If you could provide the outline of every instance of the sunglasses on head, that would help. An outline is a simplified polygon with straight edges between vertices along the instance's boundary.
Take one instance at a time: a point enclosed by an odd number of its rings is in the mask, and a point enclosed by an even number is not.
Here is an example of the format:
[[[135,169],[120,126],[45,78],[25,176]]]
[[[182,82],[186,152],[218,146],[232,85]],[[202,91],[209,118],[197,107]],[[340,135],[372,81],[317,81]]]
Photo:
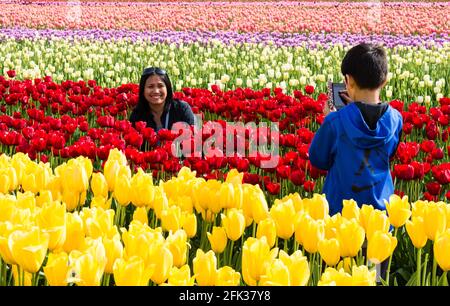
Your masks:
[[[142,74],[144,75],[151,74],[155,73],[159,75],[166,75],[167,73],[166,71],[160,68],[156,67],[147,67],[149,68],[145,68]]]

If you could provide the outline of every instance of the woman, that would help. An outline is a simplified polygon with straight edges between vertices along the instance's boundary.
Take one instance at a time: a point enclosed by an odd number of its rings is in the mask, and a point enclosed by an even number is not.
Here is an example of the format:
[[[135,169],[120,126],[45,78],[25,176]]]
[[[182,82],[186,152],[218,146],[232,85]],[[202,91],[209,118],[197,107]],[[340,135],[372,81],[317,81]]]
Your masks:
[[[156,132],[161,129],[171,129],[173,124],[177,122],[185,122],[190,125],[194,125],[194,115],[191,108],[187,102],[173,99],[173,92],[171,82],[165,70],[155,67],[150,67],[143,70],[139,86],[139,100],[137,105],[130,115],[130,122],[134,124],[139,121],[145,121],[148,127],[153,128]]]

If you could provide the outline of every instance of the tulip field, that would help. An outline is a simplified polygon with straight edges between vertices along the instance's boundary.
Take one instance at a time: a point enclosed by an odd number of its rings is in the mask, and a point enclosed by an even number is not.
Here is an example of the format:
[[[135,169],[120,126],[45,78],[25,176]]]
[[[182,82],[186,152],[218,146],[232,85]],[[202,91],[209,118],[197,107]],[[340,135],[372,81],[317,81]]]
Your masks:
[[[448,286],[450,265],[450,44],[450,2],[338,1],[235,1],[231,2],[209,1],[19,1],[9,0],[0,2],[0,286],[331,286]],[[364,41],[384,45],[389,61],[388,81],[380,96],[403,115],[402,140],[390,165],[396,191],[386,202],[386,211],[376,210],[369,204],[345,199],[342,212],[330,217],[326,195],[321,193],[326,172],[311,166],[307,149],[323,120],[328,81],[341,82],[340,64],[348,48]],[[186,143],[193,144],[187,157],[174,154],[173,147],[178,134],[165,128],[156,132],[141,121],[134,126],[127,120],[137,104],[141,71],[150,65],[164,68],[172,80],[175,97],[188,103],[204,127],[193,126]],[[211,127],[223,127],[220,137],[232,140],[224,146],[242,149],[231,155],[205,145],[213,134]],[[273,167],[264,167],[267,154],[250,155],[254,136],[269,151],[276,148]],[[386,277],[377,276],[377,264],[387,262]],[[224,128],[230,121],[236,127],[231,136]]]

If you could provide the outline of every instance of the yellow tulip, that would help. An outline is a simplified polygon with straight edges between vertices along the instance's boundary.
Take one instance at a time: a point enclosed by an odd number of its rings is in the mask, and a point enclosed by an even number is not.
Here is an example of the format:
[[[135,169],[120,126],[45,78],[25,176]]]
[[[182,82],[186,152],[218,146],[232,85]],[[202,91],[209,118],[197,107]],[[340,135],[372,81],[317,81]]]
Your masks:
[[[282,250],[281,250],[279,254],[279,259],[285,264],[289,271],[290,285],[293,286],[306,286],[310,276],[310,271],[309,264],[306,257],[301,254],[303,253],[299,250],[296,251],[290,256]]]
[[[264,192],[260,189],[259,184],[255,186],[251,185],[253,187],[246,188],[248,193],[247,195],[244,190],[244,200],[251,205],[249,205],[251,212],[251,217],[257,224],[261,221],[269,217],[269,211],[268,206]]]
[[[85,233],[82,218],[78,215],[78,211],[73,213],[67,213],[66,218],[66,237],[65,241],[63,245],[63,250],[69,254],[72,250],[79,250],[83,247],[84,243]]]
[[[235,169],[231,169],[227,174],[226,181],[227,183],[236,184],[242,184],[244,173],[240,173]]]
[[[358,252],[361,248],[365,238],[364,230],[355,219],[348,220],[344,219],[340,226],[337,233],[337,237],[339,241],[340,251],[341,257],[352,257],[356,256]]]
[[[204,253],[201,249],[197,249],[196,256],[193,260],[193,271],[198,285],[203,286],[213,286],[216,281],[217,269],[216,271],[217,264],[217,260],[213,251],[211,250],[206,253]]]
[[[265,237],[264,236],[260,239],[250,237],[245,241],[243,246],[242,261],[242,273],[243,279],[247,285],[253,286],[257,285],[260,279],[263,274],[265,269],[265,265],[269,263],[277,257],[278,251],[278,247],[271,250],[269,246]]]
[[[116,286],[147,286],[151,277],[154,272],[155,266],[153,265],[146,267],[144,262],[142,258],[135,256],[133,256],[128,259],[119,258],[114,262],[113,269],[114,279]]]
[[[350,219],[354,218],[355,219],[359,222],[360,216],[360,210],[356,201],[352,199],[348,200],[343,200],[342,217],[347,218],[345,219]]]
[[[84,201],[82,204],[82,194],[69,190],[65,190],[62,194],[62,202],[66,204],[66,210],[70,212],[74,211],[77,207],[84,204]]]
[[[429,204],[428,205],[428,201],[418,200],[416,202],[412,203],[412,218],[419,216],[419,217],[424,218],[425,216],[425,212],[426,208]]]
[[[324,239],[318,242],[318,251],[322,258],[328,266],[334,266],[339,262],[340,258],[340,247],[339,242],[336,238],[333,238],[329,239]]]
[[[125,175],[119,175],[119,173],[116,177],[116,181],[114,186],[114,197],[121,206],[126,206],[130,204],[131,200],[131,195],[133,191],[131,187],[130,179]]]
[[[323,219],[325,219],[329,214],[329,205],[327,200],[326,199],[325,195],[318,194],[314,194],[312,199],[303,199],[303,203],[304,203],[306,209],[311,217],[316,220]]]
[[[430,203],[426,206],[424,214],[424,226],[425,232],[427,236],[430,240],[434,241],[435,237],[446,230],[446,210],[444,206],[436,203]]]
[[[16,264],[16,262],[11,253],[11,251],[8,245],[8,241],[10,234],[16,230],[16,226],[11,223],[12,222],[6,221],[4,222],[0,222],[0,256],[5,263],[11,265]]]
[[[260,239],[261,237],[265,236],[267,240],[267,242],[271,248],[275,245],[276,235],[276,225],[273,219],[269,218],[266,218],[258,223],[257,227],[256,238]]]
[[[169,275],[170,270],[173,266],[173,262],[174,262],[172,253],[166,245],[162,243],[153,243],[150,247],[149,258],[148,262],[155,265],[155,270],[152,276],[151,275],[151,280],[158,285],[164,283],[167,279]]]
[[[195,214],[193,213],[187,213],[189,214],[185,215],[184,222],[182,227],[186,233],[188,238],[192,238],[196,235],[197,231],[197,218]]]
[[[348,286],[352,285],[352,276],[344,271],[343,269],[336,270],[336,269],[329,267],[327,268],[326,268],[320,279],[318,283],[318,286]]]
[[[339,227],[342,222],[343,218],[340,213],[337,213],[330,217],[325,218],[325,237],[326,239],[337,238],[337,232]]]
[[[102,237],[102,242],[105,249],[105,254],[107,261],[105,268],[105,273],[113,273],[113,265],[115,261],[123,256],[123,250],[124,248],[121,242],[120,235],[118,234],[110,238],[109,238],[105,236]]]
[[[86,170],[81,163],[74,159],[71,159],[66,166],[62,169],[61,176],[63,178],[62,183],[63,190],[69,190],[76,193],[80,193],[86,191],[89,185],[88,175],[86,172]]]
[[[309,219],[306,223],[306,227],[304,228],[303,245],[306,251],[312,254],[318,252],[318,243],[325,238],[325,234],[324,221],[319,219],[320,220]]]
[[[69,261],[71,264],[69,270],[69,274],[72,276],[68,278],[68,283],[75,283],[79,286],[99,286],[101,279],[103,275],[106,262],[105,250],[100,247],[87,250],[85,252],[81,252],[76,250],[71,252],[69,256]]]
[[[48,247],[50,251],[57,249],[62,247],[66,239],[66,206],[57,201],[49,202],[44,204],[38,214],[37,219],[37,223],[43,232],[48,233],[50,238]]]
[[[215,286],[238,286],[240,283],[240,273],[236,271],[232,268],[228,266],[224,266],[218,270],[217,271]]]
[[[296,192],[294,193],[292,193],[284,197],[283,196],[283,200],[288,200],[288,199],[292,200],[296,212],[303,211],[305,210],[305,205],[302,199],[298,193]]]
[[[356,266],[356,265],[352,267],[352,286],[376,286],[376,270],[369,271],[368,267],[363,265],[361,266]]]
[[[368,220],[366,232],[367,240],[370,240],[373,234],[378,230],[386,233],[389,231],[390,223],[385,211],[375,210],[373,210]]]
[[[424,223],[422,217],[413,217],[411,222],[410,220],[406,221],[406,229],[409,236],[415,248],[420,249],[424,247],[428,239],[426,233],[425,235]]]
[[[225,229],[222,227],[216,227],[214,226],[211,233],[208,232],[207,235],[209,241],[212,249],[216,254],[219,254],[223,252],[226,246],[228,241]]]
[[[404,225],[411,215],[410,205],[408,201],[408,196],[403,196],[401,199],[398,195],[394,194],[389,197],[389,203],[385,199],[384,201],[389,218],[390,223],[395,227],[398,228]]]
[[[240,208],[240,203],[238,198],[236,194],[235,193],[235,189],[233,184],[224,182],[221,185],[218,192],[219,206],[224,209],[237,208],[235,209]]]
[[[116,160],[108,160],[105,162],[104,169],[104,176],[108,184],[108,189],[109,191],[113,191],[115,190],[115,186],[116,178],[119,172],[120,168],[120,163]]]
[[[269,263],[266,267],[265,273],[261,275],[260,286],[290,286],[290,275],[289,270],[285,264],[279,259],[275,259]]]
[[[30,173],[28,174],[24,174],[23,178],[22,179],[22,187],[24,191],[29,191],[35,194],[39,192],[39,187],[37,181],[36,176],[34,173]],[[8,188],[9,186],[9,178],[8,180]]]
[[[175,286],[193,286],[195,281],[195,277],[193,276],[191,277],[189,265],[185,265],[180,268],[174,267],[170,270],[169,276],[166,285]]]
[[[172,231],[174,232],[180,229],[181,229],[183,221],[182,218],[182,213],[180,207],[176,206],[172,206],[161,212],[163,213],[161,215],[161,220],[162,228],[167,231]]]
[[[370,240],[368,240],[367,255],[369,260],[375,264],[379,264],[392,255],[393,252],[397,245],[397,237],[392,237],[392,233],[386,233],[382,231],[376,231],[372,236]]]
[[[307,212],[303,211],[300,211],[296,213],[296,214],[294,222],[295,238],[296,242],[301,245],[303,245],[303,242],[305,234],[305,230],[308,225],[309,221],[312,220],[312,219]]]
[[[67,253],[63,252],[57,253],[49,253],[48,258],[46,265],[43,269],[47,281],[50,286],[67,286],[67,275],[69,271],[69,258]]]
[[[244,232],[245,228],[245,218],[241,210],[235,208],[231,208],[233,209],[228,209],[226,215],[222,213],[222,225],[226,232],[227,236],[230,240],[235,241],[241,237]]]
[[[186,263],[187,257],[187,245],[188,247],[187,236],[185,231],[180,229],[174,233],[170,233],[166,239],[167,245],[173,257],[173,265],[177,267],[181,267]]]
[[[49,240],[49,236],[47,233],[43,233],[38,227],[34,226],[28,230],[16,230],[9,235],[8,244],[12,256],[17,264],[21,266],[26,271],[30,273],[36,273],[40,268],[45,258],[48,248]]]
[[[162,215],[162,212],[168,209],[168,200],[166,195],[162,189],[159,186],[154,188],[154,202],[152,203],[152,207],[154,210],[155,214],[158,219],[161,219]]]
[[[151,173],[145,173],[140,167],[137,173],[132,177],[131,182],[131,189],[133,192],[131,195],[131,200],[133,204],[138,207],[145,206],[151,206],[155,196],[154,192],[153,179]]]
[[[12,184],[10,183],[10,179],[8,175],[4,173],[0,173],[0,194],[6,194],[10,191],[10,187],[12,187]]]
[[[367,226],[369,222],[369,219],[371,215],[374,210],[374,207],[371,205],[363,204],[360,209],[360,217],[359,221],[365,232],[367,232]]]
[[[147,209],[144,207],[137,207],[133,214],[133,220],[138,220],[142,223],[144,224],[148,224],[148,220]]]
[[[436,261],[443,271],[447,271],[450,270],[450,231],[448,228],[446,231],[438,235],[436,240],[434,243],[433,248],[434,254]]]
[[[108,185],[105,177],[101,172],[97,172],[92,174],[91,183],[91,188],[93,192],[94,196],[101,196],[105,198],[108,198]]]
[[[115,211],[111,209],[106,210],[106,211],[100,208],[85,208],[81,211],[80,216],[83,221],[85,231],[86,235],[92,238],[96,238],[104,236],[112,238],[117,232],[117,228],[114,224],[114,217]]]
[[[284,202],[280,201],[281,200],[276,199],[273,205],[270,210],[270,216],[275,222],[277,230],[277,236],[284,239],[288,239],[292,236],[294,232],[294,228],[295,224],[294,224],[296,212],[293,204],[292,200],[288,200]]]

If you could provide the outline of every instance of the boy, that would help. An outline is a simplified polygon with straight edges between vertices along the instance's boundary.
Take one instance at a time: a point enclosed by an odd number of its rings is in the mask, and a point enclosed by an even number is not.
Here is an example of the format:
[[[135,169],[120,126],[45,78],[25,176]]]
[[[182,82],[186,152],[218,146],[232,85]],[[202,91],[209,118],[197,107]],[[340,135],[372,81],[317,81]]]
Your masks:
[[[395,192],[390,172],[390,158],[394,155],[401,136],[402,126],[402,115],[386,103],[380,102],[379,95],[387,80],[388,67],[386,54],[382,47],[364,43],[351,48],[344,57],[341,66],[341,71],[344,76],[347,93],[340,96],[349,103],[339,111],[325,107],[326,118],[316,133],[309,149],[309,155],[311,164],[319,169],[328,170],[323,189],[329,203],[330,216],[342,211],[342,200],[347,199],[353,199],[360,205],[369,204],[380,210],[385,210],[384,199],[389,200],[389,196]]]

